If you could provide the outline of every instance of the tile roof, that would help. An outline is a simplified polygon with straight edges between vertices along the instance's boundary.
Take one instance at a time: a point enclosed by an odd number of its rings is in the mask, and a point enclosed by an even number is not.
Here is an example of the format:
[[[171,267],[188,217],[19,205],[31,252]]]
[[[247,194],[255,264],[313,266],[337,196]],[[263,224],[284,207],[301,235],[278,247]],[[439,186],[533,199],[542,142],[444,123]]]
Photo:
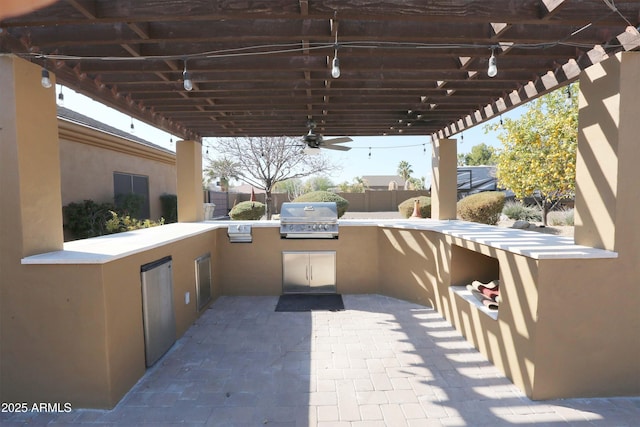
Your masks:
[[[72,122],[106,133],[143,145],[168,153],[175,154],[173,151],[138,137],[120,129],[116,128],[72,110],[58,105],[57,110],[58,118],[64,120]]]

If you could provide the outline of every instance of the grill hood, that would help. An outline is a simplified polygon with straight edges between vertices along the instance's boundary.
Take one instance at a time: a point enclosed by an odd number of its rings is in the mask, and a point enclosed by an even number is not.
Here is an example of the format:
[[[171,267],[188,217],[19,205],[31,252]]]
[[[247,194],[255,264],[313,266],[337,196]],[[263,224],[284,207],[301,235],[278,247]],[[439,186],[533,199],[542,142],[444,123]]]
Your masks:
[[[337,207],[335,202],[315,202],[309,203],[291,202],[282,204],[280,216],[281,225],[280,229],[282,238],[338,238]]]

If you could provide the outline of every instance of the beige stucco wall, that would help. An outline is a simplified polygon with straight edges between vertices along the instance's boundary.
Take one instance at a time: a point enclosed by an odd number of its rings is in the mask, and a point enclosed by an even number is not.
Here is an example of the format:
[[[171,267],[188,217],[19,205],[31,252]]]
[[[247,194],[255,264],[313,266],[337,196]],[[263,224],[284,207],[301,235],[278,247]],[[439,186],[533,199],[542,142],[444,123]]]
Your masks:
[[[119,137],[101,132],[66,120],[59,119],[60,165],[62,200],[63,206],[73,202],[80,202],[86,199],[93,200],[99,203],[114,201],[113,172],[119,172],[147,176],[149,180],[149,202],[151,219],[158,220],[162,215],[160,200],[162,194],[177,194],[176,163],[175,155]]]
[[[230,243],[226,234],[226,228],[219,229],[217,236],[218,272],[222,295],[280,295],[282,291],[282,251],[336,251],[336,268],[337,292],[345,294],[370,293],[378,293],[378,260],[377,229],[369,227],[341,227],[339,239],[318,240],[300,239],[281,239],[278,226],[266,228],[255,227],[252,231],[253,243]]]
[[[89,407],[112,408],[145,372],[144,334],[143,329],[140,266],[168,255],[172,256],[174,300],[178,339],[197,318],[195,279],[195,258],[210,252],[215,262],[216,233],[210,232],[101,265],[22,265],[18,264],[3,270],[3,300],[12,302],[2,306],[2,365],[0,391],[3,401],[48,402],[70,402],[74,408]],[[185,292],[190,292],[190,303],[185,303]],[[214,279],[214,293],[220,294]]]
[[[455,139],[444,139],[434,138],[432,145],[432,175],[431,198],[432,207],[431,210],[431,217],[435,219],[456,219],[457,215],[456,211],[457,193],[457,147]]]
[[[580,260],[537,260],[460,239],[427,232],[385,228],[380,230],[379,259],[386,261],[380,264],[381,293],[434,307],[518,386],[534,399],[586,396],[631,395],[640,393],[640,385],[637,380],[640,369],[637,357],[640,352],[640,340],[633,339],[640,326],[640,291],[633,273],[635,269],[626,256],[605,260],[584,259]],[[474,279],[484,281],[500,279],[502,300],[497,321],[492,319],[458,296],[449,292],[449,286],[469,284]]]
[[[200,142],[196,141],[191,141],[183,140],[177,142],[176,152],[177,156],[177,185],[179,197],[178,198],[178,222],[193,222],[204,220],[203,195],[202,172],[202,146]]]
[[[5,249],[24,256],[61,249],[63,242],[60,191],[59,148],[57,135],[55,91],[46,89],[39,85],[41,69],[36,65],[8,56],[0,56],[0,92],[2,96],[0,103],[0,170],[1,218],[3,255]]]

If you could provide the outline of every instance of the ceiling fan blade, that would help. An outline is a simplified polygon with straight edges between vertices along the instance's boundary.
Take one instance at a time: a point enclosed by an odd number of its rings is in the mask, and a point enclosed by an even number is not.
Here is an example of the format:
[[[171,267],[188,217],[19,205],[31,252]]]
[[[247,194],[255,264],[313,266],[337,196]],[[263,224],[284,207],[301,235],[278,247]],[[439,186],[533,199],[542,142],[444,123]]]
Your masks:
[[[348,137],[337,137],[339,138],[334,138],[327,140],[323,140],[323,144],[330,144],[343,143],[350,142],[354,141],[350,138]]]
[[[322,147],[321,148],[325,149],[343,151],[348,151],[352,148],[338,145],[332,145],[334,144],[328,145],[324,144],[320,146]]]

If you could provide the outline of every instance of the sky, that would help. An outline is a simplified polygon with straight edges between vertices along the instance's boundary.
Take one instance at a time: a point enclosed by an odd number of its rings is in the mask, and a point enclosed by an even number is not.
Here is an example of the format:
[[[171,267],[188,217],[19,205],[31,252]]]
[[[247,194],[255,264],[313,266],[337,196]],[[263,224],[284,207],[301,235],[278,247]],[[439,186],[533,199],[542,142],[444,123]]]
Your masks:
[[[355,177],[370,175],[396,175],[398,166],[401,161],[407,161],[414,172],[412,176],[416,178],[425,177],[428,186],[431,180],[431,145],[429,136],[396,136],[352,137],[353,141],[344,145],[351,147],[351,151],[322,150],[322,154],[341,169],[331,173],[330,179],[336,184],[347,182],[352,183]],[[133,135],[171,150],[175,152],[175,144],[180,138],[144,123],[97,102],[66,87],[56,86],[56,98],[62,89],[64,96],[63,106],[127,132],[131,132],[131,122],[134,127]],[[464,138],[460,138],[461,133],[452,137],[458,140],[458,153],[469,153],[473,146],[483,143],[500,149],[501,145],[497,137],[499,132],[485,133],[484,123],[462,132]],[[523,106],[504,114],[503,118],[517,118],[523,113]],[[206,137],[203,142],[203,150],[213,146],[214,140]],[[499,116],[486,123],[500,122]]]

